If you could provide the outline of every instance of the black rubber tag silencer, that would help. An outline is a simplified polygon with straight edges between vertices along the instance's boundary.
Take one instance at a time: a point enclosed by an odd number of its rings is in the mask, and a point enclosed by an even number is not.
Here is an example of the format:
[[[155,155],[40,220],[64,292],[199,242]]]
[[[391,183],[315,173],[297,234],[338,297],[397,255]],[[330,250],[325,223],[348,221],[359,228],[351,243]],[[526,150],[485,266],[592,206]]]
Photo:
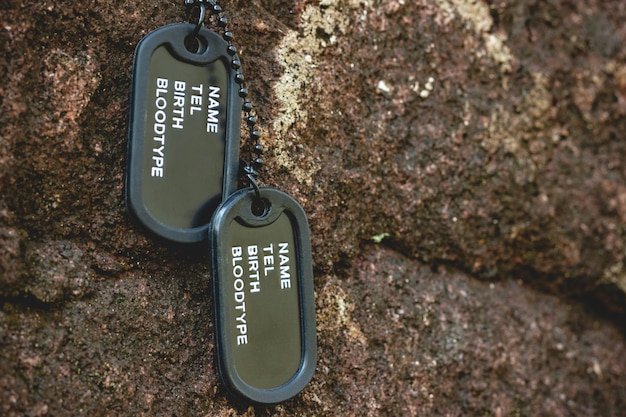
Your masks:
[[[125,197],[128,208],[135,218],[157,236],[179,243],[192,243],[206,240],[208,226],[212,214],[224,197],[236,190],[238,177],[240,131],[242,104],[231,63],[236,57],[227,52],[228,43],[217,34],[205,28],[200,29],[197,37],[199,48],[197,52],[191,52],[185,46],[185,39],[193,32],[195,24],[177,23],[156,29],[141,40],[136,48],[131,93]],[[161,90],[164,99],[158,98],[158,76],[168,80],[167,95]],[[167,116],[164,141],[154,132],[163,130],[155,122]],[[210,85],[220,86],[221,97],[209,98]],[[186,91],[182,93],[175,91],[177,81],[186,82]],[[194,97],[197,88],[202,83],[202,98]],[[212,109],[211,103],[220,105]],[[181,110],[185,120],[180,120]]]
[[[252,188],[238,191],[225,200],[215,213],[209,231],[214,302],[216,360],[220,378],[230,394],[241,401],[262,405],[269,405],[284,401],[298,394],[312,378],[315,369],[317,351],[313,278],[309,229],[305,213],[298,203],[285,193],[276,189],[261,187],[260,193],[265,202],[265,212],[261,215],[254,214],[253,205],[258,198]]]

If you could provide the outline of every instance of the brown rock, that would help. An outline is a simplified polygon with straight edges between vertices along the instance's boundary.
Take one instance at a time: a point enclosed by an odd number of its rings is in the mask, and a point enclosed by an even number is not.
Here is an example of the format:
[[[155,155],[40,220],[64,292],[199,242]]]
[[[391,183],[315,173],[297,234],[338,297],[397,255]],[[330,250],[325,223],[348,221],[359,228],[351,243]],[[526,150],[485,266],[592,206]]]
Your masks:
[[[151,29],[183,19],[183,4],[123,3],[106,0],[91,4],[76,2],[0,3],[0,133],[0,414],[5,415],[376,415],[620,415],[626,404],[624,329],[626,318],[626,270],[625,263],[626,181],[624,167],[626,120],[626,7],[620,2],[525,2],[444,0],[371,2],[347,0],[224,2],[263,133],[267,164],[261,183],[286,190],[304,204],[311,226],[316,276],[320,359],[316,377],[300,397],[267,411],[234,407],[224,395],[213,368],[212,318],[206,248],[173,248],[152,240],[130,221],[122,200],[130,74],[134,46]]]

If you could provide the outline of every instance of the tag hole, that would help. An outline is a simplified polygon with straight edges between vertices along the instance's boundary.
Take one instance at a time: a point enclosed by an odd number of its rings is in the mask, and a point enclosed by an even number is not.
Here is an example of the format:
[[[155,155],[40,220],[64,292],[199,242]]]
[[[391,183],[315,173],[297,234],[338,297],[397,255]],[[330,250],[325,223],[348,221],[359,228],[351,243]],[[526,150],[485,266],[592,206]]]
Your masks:
[[[185,39],[184,44],[187,50],[192,53],[201,54],[205,52],[207,47],[206,45],[201,42],[200,38],[191,36],[187,36]]]
[[[262,199],[258,198],[254,198],[252,202],[251,209],[252,213],[256,216],[258,217],[262,217],[266,216],[269,212],[271,208],[269,201]]]

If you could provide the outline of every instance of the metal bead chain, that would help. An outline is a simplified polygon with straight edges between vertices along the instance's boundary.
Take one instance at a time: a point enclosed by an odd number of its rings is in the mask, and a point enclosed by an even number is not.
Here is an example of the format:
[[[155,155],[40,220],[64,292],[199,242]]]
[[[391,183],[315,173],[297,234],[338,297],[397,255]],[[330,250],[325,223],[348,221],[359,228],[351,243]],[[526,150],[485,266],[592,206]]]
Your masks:
[[[244,113],[244,119],[248,127],[250,142],[253,143],[252,152],[255,156],[243,169],[246,176],[254,188],[258,190],[258,186],[256,182],[264,162],[262,156],[264,149],[260,142],[260,132],[255,126],[257,121],[256,116],[252,113],[253,109],[252,103],[248,99],[248,90],[243,83],[245,79],[241,67],[241,63],[237,56],[237,48],[232,44],[233,34],[227,27],[228,23],[228,19],[224,16],[222,7],[218,4],[216,0],[185,0],[187,7],[203,4],[207,7],[209,12],[216,18],[217,24],[222,30],[222,37],[228,43],[227,52],[232,57],[231,66],[235,71],[235,81],[239,86],[239,96],[243,99],[242,110]]]

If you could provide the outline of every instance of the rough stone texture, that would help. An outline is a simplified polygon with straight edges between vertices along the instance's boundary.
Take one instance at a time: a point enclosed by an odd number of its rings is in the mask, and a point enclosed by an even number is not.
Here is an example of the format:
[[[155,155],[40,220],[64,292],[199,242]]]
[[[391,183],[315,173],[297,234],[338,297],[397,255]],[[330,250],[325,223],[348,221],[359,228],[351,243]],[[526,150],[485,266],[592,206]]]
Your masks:
[[[169,247],[148,237],[129,219],[122,199],[130,73],[133,50],[139,39],[157,26],[181,20],[183,6],[174,2],[66,1],[24,2],[9,0],[0,3],[0,233],[0,415],[343,415],[578,415],[619,416],[626,410],[626,268],[624,264],[626,229],[626,3],[616,0],[603,2],[426,0],[420,2],[359,0],[281,1],[224,1],[269,152],[263,183],[284,189],[302,202],[310,219],[315,263],[320,359],[314,381],[295,400],[264,410],[235,405],[226,398],[214,371],[211,303],[206,248]]]

